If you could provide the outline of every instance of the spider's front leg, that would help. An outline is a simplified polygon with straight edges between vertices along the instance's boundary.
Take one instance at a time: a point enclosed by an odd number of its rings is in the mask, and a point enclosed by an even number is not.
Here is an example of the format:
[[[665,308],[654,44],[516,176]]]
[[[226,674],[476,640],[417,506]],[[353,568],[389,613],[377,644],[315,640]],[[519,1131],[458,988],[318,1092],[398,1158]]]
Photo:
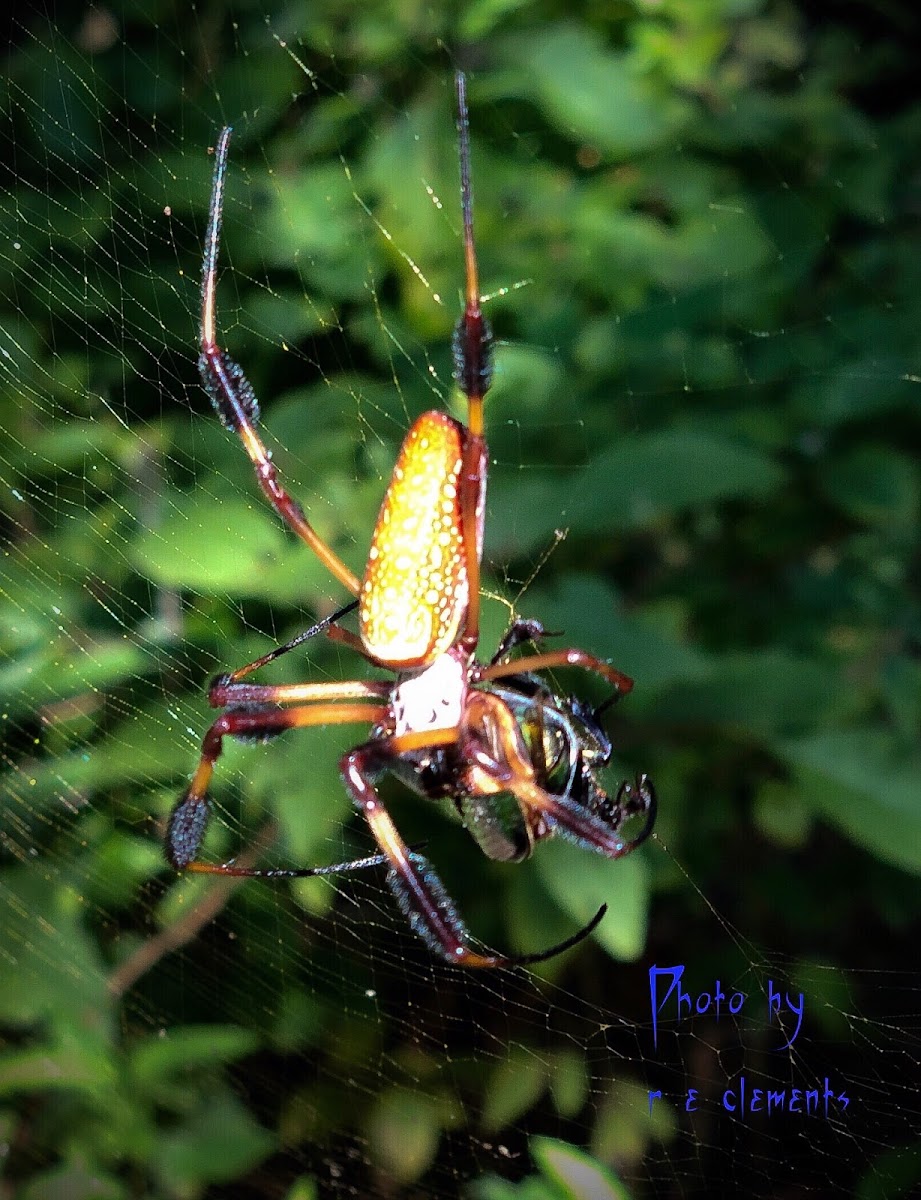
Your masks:
[[[227,864],[215,865],[197,861],[210,814],[208,791],[216,762],[222,753],[224,737],[251,738],[270,737],[289,729],[319,725],[353,723],[376,723],[384,719],[388,711],[386,706],[334,702],[309,704],[291,708],[232,710],[217,718],[204,737],[201,756],[190,786],[172,810],[167,826],[164,853],[174,869],[213,874],[260,877],[296,877],[376,865],[383,861],[380,855],[326,868],[308,868],[300,870],[247,870]],[[314,698],[324,688],[349,685],[302,685],[314,689]],[[277,689],[262,688],[260,692],[271,693]]]
[[[258,433],[259,407],[255,394],[241,366],[224,351],[217,340],[216,319],[217,267],[231,127],[225,127],[221,132],[215,154],[215,166],[203,264],[199,370],[202,385],[224,426],[238,435],[253,465],[260,488],[281,517],[312,550],[332,574],[355,596],[359,593],[359,580],[311,526],[301,506],[284,488],[269,452]]]
[[[339,628],[336,622],[359,607],[357,601],[350,602],[289,640],[249,663],[230,672],[222,673],[214,678],[209,688],[208,699],[212,707],[224,708],[237,702],[248,703],[252,700],[244,691],[240,681],[250,674],[274,661],[322,633],[332,637]],[[275,702],[282,702],[276,697]]]
[[[633,679],[604,661],[585,651],[575,648],[541,653],[510,661],[494,661],[481,670],[480,681],[490,681],[514,674],[533,673],[560,667],[578,667],[600,676],[614,687],[618,698],[629,693],[634,687]]]

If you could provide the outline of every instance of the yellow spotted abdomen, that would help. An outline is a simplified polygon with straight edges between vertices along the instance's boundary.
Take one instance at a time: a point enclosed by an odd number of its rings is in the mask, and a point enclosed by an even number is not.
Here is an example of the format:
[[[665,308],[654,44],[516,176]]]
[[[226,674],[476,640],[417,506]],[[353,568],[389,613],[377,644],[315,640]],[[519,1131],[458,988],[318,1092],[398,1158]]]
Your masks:
[[[418,417],[405,437],[378,515],[359,599],[360,634],[367,652],[383,664],[401,670],[427,665],[456,641],[468,606],[466,551],[461,513],[462,466],[468,434],[464,426],[443,412],[433,411]],[[476,503],[477,529],[470,534],[481,540],[483,483],[480,484]]]

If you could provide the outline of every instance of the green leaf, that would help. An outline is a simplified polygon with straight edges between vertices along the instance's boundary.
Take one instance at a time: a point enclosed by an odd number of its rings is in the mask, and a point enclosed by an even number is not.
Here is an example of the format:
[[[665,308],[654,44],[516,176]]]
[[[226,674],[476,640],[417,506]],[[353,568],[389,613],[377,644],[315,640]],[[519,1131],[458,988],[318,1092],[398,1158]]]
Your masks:
[[[669,430],[623,439],[580,470],[551,477],[537,474],[511,480],[500,476],[492,490],[487,534],[488,546],[519,553],[550,542],[554,526],[567,528],[572,535],[599,537],[616,531],[654,527],[676,517],[686,510],[730,499],[759,499],[782,487],[785,471],[765,452],[724,436],[689,430]]]
[[[19,1093],[55,1091],[83,1092],[98,1103],[111,1096],[116,1079],[112,1061],[95,1040],[76,1035],[72,1028],[61,1029],[62,1037],[53,1043],[7,1053],[0,1058],[0,1097],[4,1098]]]
[[[284,1199],[287,1200],[318,1200],[318,1194],[316,1188],[316,1181],[306,1176],[302,1176],[294,1183]]]
[[[95,903],[111,909],[128,906],[136,902],[139,887],[163,869],[163,847],[152,837],[135,837],[110,828],[110,822],[101,819],[109,828],[101,836],[97,824],[87,831],[96,847],[91,859],[90,876],[86,885],[86,893]]]
[[[579,476],[571,493],[579,499],[568,516],[573,531],[585,532],[654,524],[687,508],[726,499],[762,497],[779,488],[785,475],[781,467],[762,451],[728,438],[687,428],[663,430],[640,437],[625,439],[595,459]]]
[[[587,1099],[590,1083],[589,1072],[585,1057],[581,1051],[571,1050],[561,1050],[555,1057],[551,1067],[550,1088],[556,1109],[563,1118],[574,1118],[578,1113]]]
[[[917,384],[914,380],[914,368],[910,362],[881,362],[879,356],[875,354],[865,360],[837,361],[818,374],[809,373],[804,380],[791,386],[791,406],[811,426],[836,426],[852,420],[875,420],[893,408],[910,406],[917,403]]]
[[[823,485],[828,495],[844,511],[860,521],[876,525],[909,527],[918,520],[920,485],[918,462],[890,448],[879,446],[860,446],[829,463],[822,474]]]
[[[529,0],[472,0],[459,11],[458,16],[460,36],[464,42],[477,42],[484,38],[509,15],[517,10],[527,6]]]
[[[843,687],[838,672],[829,665],[803,658],[780,650],[729,655],[712,661],[710,678],[704,681],[677,684],[668,695],[656,702],[658,719],[695,724],[710,723],[737,727],[761,738],[785,736],[819,727],[853,709],[858,700],[854,693]]]
[[[516,1184],[492,1175],[486,1175],[470,1184],[469,1189],[470,1200],[563,1200],[558,1187],[542,1176],[532,1175]]]
[[[191,1188],[199,1189],[204,1184],[229,1182],[251,1170],[271,1153],[275,1146],[275,1138],[259,1125],[230,1092],[222,1090],[209,1093],[208,1099],[183,1124],[162,1138],[155,1165],[166,1186],[172,1190],[187,1194]]]
[[[342,854],[341,828],[353,812],[339,772],[339,759],[367,735],[367,725],[355,724],[295,730],[286,741],[271,743],[263,750],[250,746],[247,790],[277,816],[282,829],[284,854],[291,866],[318,866],[341,860]],[[328,889],[330,881],[303,881],[322,884],[320,890]]]
[[[134,709],[130,719],[115,725],[103,740],[82,750],[45,759],[30,765],[28,773],[10,773],[5,782],[8,796],[7,819],[18,804],[33,814],[64,804],[70,805],[86,792],[130,783],[133,792],[141,785],[148,787],[153,782],[180,777],[195,760],[196,749],[188,734],[188,727],[171,704]]]
[[[906,742],[913,742],[921,725],[921,663],[904,656],[894,656],[884,665],[882,682],[884,698],[892,719]]]
[[[279,522],[256,503],[239,498],[215,499],[197,492],[179,501],[165,520],[155,528],[146,530],[137,540],[131,555],[139,569],[161,586],[172,588],[190,588],[204,594],[235,595],[259,594],[265,573],[276,566],[286,552],[285,539]]]
[[[805,801],[851,840],[890,863],[917,874],[921,873],[921,757],[915,748],[906,749],[903,742],[885,729],[866,728],[850,730],[831,730],[784,744],[781,752],[795,770]]]
[[[396,1087],[382,1093],[372,1111],[367,1133],[372,1157],[395,1181],[405,1184],[415,1181],[433,1164],[442,1133],[437,1103],[423,1093],[405,1088]]]
[[[0,1021],[9,1026],[20,1027],[46,1020],[69,1020],[73,1013],[92,1014],[97,1022],[105,1022],[111,1002],[106,989],[104,966],[96,942],[89,936],[84,925],[84,910],[80,894],[68,885],[55,882],[54,873],[16,867],[0,875],[0,960],[3,964],[4,980],[0,993]]]
[[[787,850],[803,848],[812,830],[811,812],[807,807],[799,790],[788,783],[768,779],[758,790],[753,813],[755,823],[764,835]]]
[[[548,1079],[548,1066],[538,1051],[530,1051],[523,1047],[512,1047],[507,1057],[493,1071],[487,1083],[480,1126],[488,1133],[494,1133],[513,1125],[536,1105],[546,1090]]]
[[[669,1142],[677,1135],[677,1120],[672,1104],[668,1099],[657,1098],[651,1106],[647,1087],[629,1076],[618,1072],[618,1077],[611,1081],[606,1094],[597,1104],[597,1113],[591,1136],[591,1151],[601,1162],[617,1162],[626,1165],[640,1164],[646,1156],[652,1141]]]
[[[829,1041],[843,1043],[852,1035],[851,1015],[853,1008],[853,991],[852,982],[845,971],[838,967],[815,961],[801,960],[790,969],[790,994],[800,991],[807,997],[810,1019],[816,1022]]]
[[[566,136],[584,142],[613,157],[628,159],[661,143],[674,134],[690,113],[690,106],[675,94],[657,88],[650,78],[632,69],[629,56],[609,51],[600,35],[584,26],[566,23],[542,28],[539,33],[512,37],[497,47],[499,54],[515,66],[518,86],[526,86],[532,99],[543,109],[549,121]]]
[[[532,1155],[543,1172],[562,1189],[560,1194],[567,1200],[630,1200],[630,1194],[611,1169],[594,1159],[584,1151],[559,1140],[543,1137],[533,1137],[530,1143]]]
[[[130,1195],[128,1185],[97,1167],[91,1167],[78,1160],[78,1154],[74,1154],[74,1160],[48,1171],[32,1176],[29,1182],[17,1189],[18,1200],[126,1200]]]
[[[215,1069],[254,1052],[259,1044],[256,1036],[253,1032],[228,1025],[202,1025],[173,1028],[164,1036],[157,1035],[147,1038],[134,1049],[131,1057],[130,1068],[138,1085],[146,1091],[163,1081],[184,1074],[193,1075],[205,1069]]]
[[[309,170],[275,172],[266,193],[269,203],[260,212],[258,244],[266,261],[285,269],[300,266],[311,278],[321,296],[354,298],[362,296],[368,268],[366,244],[355,236],[355,217],[360,212],[350,184],[339,163],[312,164]],[[328,301],[324,300],[321,307],[325,310]]]
[[[507,942],[518,954],[540,953],[570,937],[577,929],[573,917],[551,898],[533,859],[528,865],[510,864],[504,868],[496,868],[497,874],[507,873],[505,912]],[[565,973],[568,959],[579,954],[579,949],[575,948],[562,955],[555,956],[531,968],[540,977],[553,980]],[[541,845],[537,854],[542,855],[546,847]]]
[[[649,899],[649,871],[640,853],[613,861],[559,837],[540,847],[535,856],[535,864],[544,885],[556,901],[580,925],[586,924],[604,902],[609,910],[592,935],[616,960],[635,961],[645,949]]]
[[[905,1145],[899,1145],[875,1156],[868,1165],[854,1192],[855,1200],[888,1200],[892,1197],[909,1196],[921,1185],[921,1140],[917,1139]]]
[[[635,679],[636,689],[627,702],[631,712],[644,703],[653,689],[660,690],[671,684],[707,678],[713,668],[701,650],[680,640],[665,611],[641,610],[627,614],[619,596],[603,578],[588,574],[568,574],[554,587],[534,588],[520,604],[525,616],[539,616],[546,628],[565,631],[565,639],[551,644],[566,644],[589,649]]]

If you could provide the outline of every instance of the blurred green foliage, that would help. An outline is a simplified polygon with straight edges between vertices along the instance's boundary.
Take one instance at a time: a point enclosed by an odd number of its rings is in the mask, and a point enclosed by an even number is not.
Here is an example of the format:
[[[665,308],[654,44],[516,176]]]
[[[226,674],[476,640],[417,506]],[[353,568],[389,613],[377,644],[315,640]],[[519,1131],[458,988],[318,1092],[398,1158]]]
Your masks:
[[[472,1200],[629,1200],[629,1194],[613,1173],[578,1149],[565,1143],[546,1138],[534,1138],[531,1144],[531,1152],[541,1172],[537,1175],[529,1177],[517,1185],[494,1178],[484,1178],[471,1192]]]
[[[14,25],[3,92],[0,282],[0,512],[6,544],[0,627],[5,766],[0,885],[0,1129],[9,1195],[76,1200],[337,1194],[328,1160],[360,1194],[450,1195],[485,1170],[471,1196],[542,1199],[652,1194],[676,1169],[646,1156],[684,1135],[671,1108],[650,1119],[642,1065],[589,1054],[590,1041],[502,1000],[495,980],[468,1013],[474,986],[429,959],[402,923],[381,878],[266,889],[215,890],[166,871],[157,841],[209,720],[203,693],[208,676],[251,659],[342,602],[335,586],[260,501],[241,448],[217,423],[195,381],[198,275],[216,128],[234,123],[219,300],[222,337],[257,389],[275,459],[319,530],[359,572],[383,487],[408,420],[450,397],[450,339],[460,282],[452,65],[469,69],[477,232],[483,288],[501,344],[487,413],[491,456],[483,645],[493,646],[515,610],[614,662],[638,682],[612,723],[622,776],[644,768],[659,784],[661,843],[617,865],[553,843],[522,868],[486,863],[447,814],[391,791],[400,828],[430,854],[475,932],[491,945],[529,952],[565,935],[605,899],[610,911],[592,941],[539,972],[619,1019],[644,1021],[643,952],[727,976],[768,950],[805,976],[821,965],[828,1010],[841,1017],[850,969],[897,966],[918,932],[921,831],[919,540],[919,106],[911,89],[910,6],[842,3],[820,20],[804,5],[749,0],[561,5],[549,1],[221,3],[204,10],[161,4],[69,9]],[[326,863],[364,846],[335,769],[356,731],[332,729],[226,750],[206,853],[218,861],[260,844],[264,862]],[[319,641],[272,669],[276,681],[352,676],[355,662]],[[682,1195],[704,1195],[723,1152],[715,1135],[680,1167]],[[840,1188],[872,1190],[883,1136],[840,1163]],[[581,1134],[596,1159],[545,1138],[531,1146],[539,1177],[526,1174],[525,1134]],[[732,1160],[738,1194],[774,1195],[773,1179]],[[521,1149],[508,1166],[475,1147],[502,1134]],[[897,1155],[877,1168],[907,1194],[911,1181]]]

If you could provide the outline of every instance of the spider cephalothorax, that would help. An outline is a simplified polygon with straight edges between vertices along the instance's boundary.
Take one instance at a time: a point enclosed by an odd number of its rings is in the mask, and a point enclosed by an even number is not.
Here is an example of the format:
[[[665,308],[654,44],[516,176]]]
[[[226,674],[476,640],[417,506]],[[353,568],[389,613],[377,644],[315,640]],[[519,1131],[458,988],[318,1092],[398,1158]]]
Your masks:
[[[448,961],[479,968],[538,961],[584,938],[604,915],[604,907],[573,937],[536,955],[513,957],[478,952],[430,862],[403,842],[377,792],[376,782],[383,773],[394,773],[427,799],[451,798],[471,834],[488,857],[512,862],[527,857],[536,842],[558,833],[612,859],[630,853],[650,834],[655,816],[655,795],[645,775],[608,797],[595,775],[611,758],[611,743],[590,706],[549,686],[543,671],[574,666],[600,675],[621,697],[634,686],[628,677],[586,651],[565,649],[510,658],[514,646],[546,636],[538,621],[515,621],[490,662],[478,662],[480,561],[482,556],[487,456],[483,430],[483,400],[491,381],[492,334],[481,309],[473,233],[465,79],[456,74],[465,268],[465,306],[453,339],[455,378],[467,402],[467,424],[437,410],[420,415],[407,433],[380,509],[363,578],[359,580],[313,529],[300,505],[289,496],[256,429],[260,409],[245,373],[217,343],[215,308],[217,260],[230,130],[225,128],[218,142],[202,284],[200,378],[223,424],[240,437],[269,502],[357,600],[267,656],[214,680],[209,695],[210,704],[224,710],[208,731],[191,784],[170,815],[166,855],[177,869],[273,878],[329,873],[386,864],[389,883],[414,930]],[[208,789],[224,736],[264,741],[287,729],[337,723],[363,723],[371,727],[367,740],[344,756],[339,766],[346,789],[377,841],[379,854],[327,867],[260,871],[197,861],[209,810]],[[348,645],[373,665],[394,671],[394,680],[259,686],[243,681],[251,672],[318,633]],[[633,815],[645,816],[643,827],[628,841],[620,830]],[[355,606],[360,619],[357,636],[338,623]]]

